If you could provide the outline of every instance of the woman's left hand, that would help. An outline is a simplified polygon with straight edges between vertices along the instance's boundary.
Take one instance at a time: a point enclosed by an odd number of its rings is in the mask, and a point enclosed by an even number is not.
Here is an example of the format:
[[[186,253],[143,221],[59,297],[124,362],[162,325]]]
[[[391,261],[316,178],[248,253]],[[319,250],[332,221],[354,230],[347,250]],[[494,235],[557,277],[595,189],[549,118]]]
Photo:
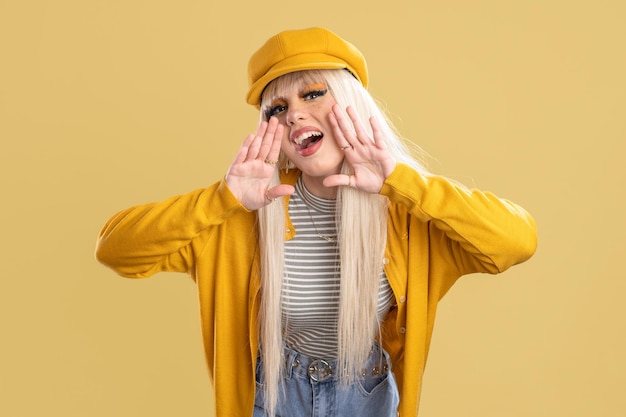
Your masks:
[[[373,116],[369,121],[372,128],[373,138],[371,138],[360,122],[354,109],[348,105],[346,111],[352,123],[348,122],[339,105],[335,104],[329,117],[338,146],[344,151],[346,159],[354,171],[354,175],[340,174],[331,175],[324,179],[324,185],[328,187],[337,186],[350,186],[371,193],[379,193],[385,180],[395,168],[396,162],[387,149],[379,123]]]

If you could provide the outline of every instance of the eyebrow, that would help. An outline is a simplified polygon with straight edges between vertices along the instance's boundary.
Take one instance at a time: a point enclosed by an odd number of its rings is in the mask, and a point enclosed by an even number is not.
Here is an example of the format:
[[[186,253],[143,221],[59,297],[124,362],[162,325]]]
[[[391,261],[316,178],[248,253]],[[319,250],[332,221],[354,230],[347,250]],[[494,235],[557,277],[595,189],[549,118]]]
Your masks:
[[[271,107],[281,102],[286,103],[287,103],[287,100],[282,96],[277,96],[273,98],[272,99],[268,104],[269,107]]]
[[[320,82],[315,82],[305,86],[300,89],[300,94],[302,94],[308,91],[313,90],[324,89],[328,89],[328,87],[326,83]]]

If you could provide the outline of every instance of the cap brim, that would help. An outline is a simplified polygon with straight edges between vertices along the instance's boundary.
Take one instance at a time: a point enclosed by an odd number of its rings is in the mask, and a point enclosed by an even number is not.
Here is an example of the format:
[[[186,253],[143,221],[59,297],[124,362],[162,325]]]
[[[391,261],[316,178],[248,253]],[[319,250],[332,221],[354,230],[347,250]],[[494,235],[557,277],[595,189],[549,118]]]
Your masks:
[[[303,54],[288,58],[281,61],[269,70],[251,86],[246,97],[247,103],[259,107],[262,93],[266,86],[273,80],[288,73],[306,70],[325,69],[347,69],[356,76],[355,72],[347,65],[345,61],[330,55],[317,53],[318,54]]]

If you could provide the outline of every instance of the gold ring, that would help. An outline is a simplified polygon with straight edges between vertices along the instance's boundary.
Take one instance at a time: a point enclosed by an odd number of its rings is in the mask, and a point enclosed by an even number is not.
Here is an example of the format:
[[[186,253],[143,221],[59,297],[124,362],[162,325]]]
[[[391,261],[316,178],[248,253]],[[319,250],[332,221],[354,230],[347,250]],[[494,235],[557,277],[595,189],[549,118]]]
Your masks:
[[[347,145],[347,146],[340,147],[340,149],[344,151],[353,147],[351,145]]]
[[[278,163],[278,161],[276,160],[272,160],[268,158],[267,158],[263,161],[266,163],[271,164],[269,165],[274,165]]]
[[[269,189],[270,188],[266,189],[265,194],[266,199],[270,202],[276,201],[275,200],[275,198],[271,198],[269,195]]]

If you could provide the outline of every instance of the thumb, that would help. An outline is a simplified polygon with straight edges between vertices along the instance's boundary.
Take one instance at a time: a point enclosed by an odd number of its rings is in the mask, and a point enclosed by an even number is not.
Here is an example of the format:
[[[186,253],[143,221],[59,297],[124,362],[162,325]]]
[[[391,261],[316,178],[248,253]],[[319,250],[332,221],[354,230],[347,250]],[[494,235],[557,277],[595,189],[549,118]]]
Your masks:
[[[267,190],[267,194],[268,198],[274,199],[285,196],[291,195],[295,192],[295,188],[291,185],[285,184],[282,184],[272,187]]]
[[[323,180],[323,185],[327,187],[348,186],[353,186],[353,176],[345,174],[334,174],[327,177]]]

